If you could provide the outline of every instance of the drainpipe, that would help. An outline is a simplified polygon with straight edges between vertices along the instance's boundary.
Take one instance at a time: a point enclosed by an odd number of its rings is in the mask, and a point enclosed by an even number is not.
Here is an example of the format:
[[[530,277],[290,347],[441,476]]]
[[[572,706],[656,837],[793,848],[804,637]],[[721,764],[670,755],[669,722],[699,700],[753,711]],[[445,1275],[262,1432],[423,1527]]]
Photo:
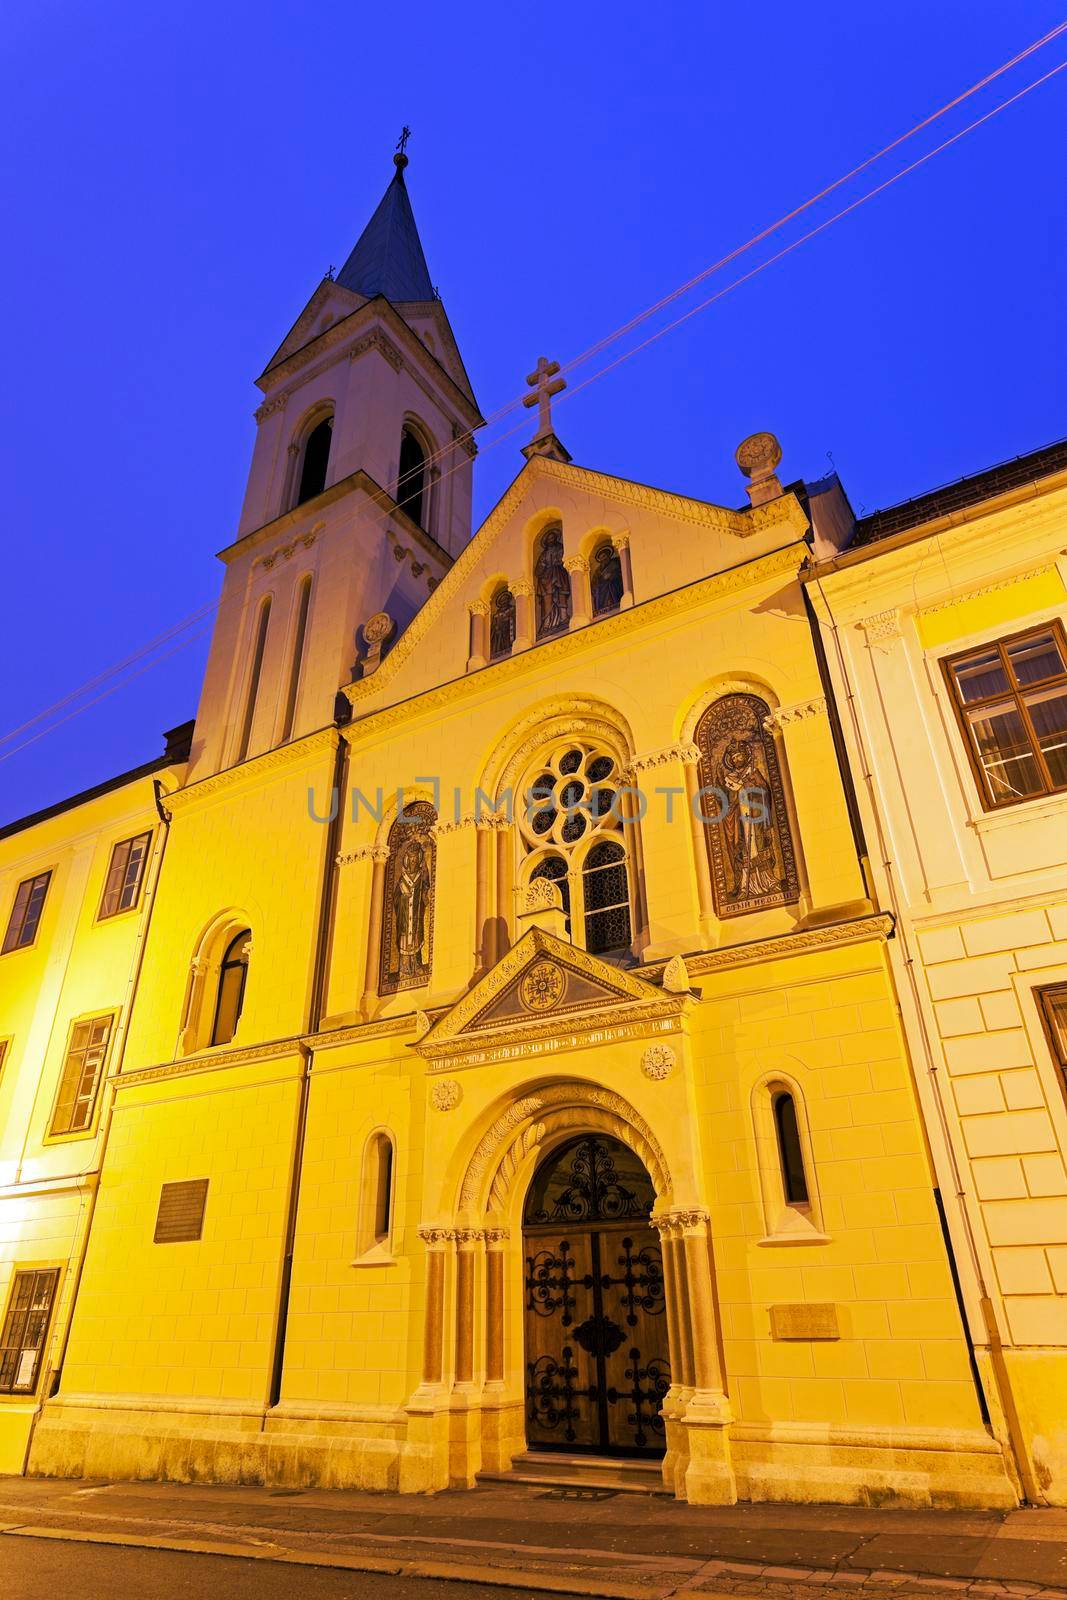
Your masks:
[[[69,1302],[69,1311],[59,1354],[42,1386],[52,1398],[59,1390],[89,1243],[114,1111],[114,1081],[122,1072],[133,1006],[138,988],[172,817],[163,804],[162,797],[165,792],[159,778],[153,778],[153,803],[162,826],[145,890],[145,909],[137,937],[118,1037],[104,1088],[105,1099],[95,1163],[97,1182],[90,1188],[87,1211]],[[41,1409],[39,1405],[32,1416],[22,1470],[24,1476],[27,1472],[33,1437]]]
[[[338,725],[333,774],[333,814],[328,825],[320,890],[318,922],[306,1030],[308,1036],[317,1032],[324,1010],[331,927],[337,886],[337,863],[346,789],[349,746]],[[297,1223],[310,1094],[310,1080],[314,1051],[304,1040],[297,1045],[303,1061],[288,1199],[285,1237],[268,1402],[268,1409],[278,1405],[281,1392]]]
[[[990,1363],[1007,1430],[1009,1447],[1025,1500],[1034,1506],[1047,1503],[1033,1474],[1006,1364],[995,1309],[986,1281],[941,1086],[935,1053],[928,1029],[907,926],[903,916],[888,843],[883,830],[872,768],[838,627],[820,578],[815,580],[834,641],[836,663],[845,692],[852,735],[861,763],[869,810],[874,820],[889,906],[895,918],[895,936],[899,942],[927,1076],[937,1114],[942,1146],[950,1169],[956,1201],[956,1212],[962,1227],[979,1300]],[[809,600],[809,616],[819,651],[823,649],[820,626]],[[959,1275],[948,1227],[944,1231],[952,1272]]]

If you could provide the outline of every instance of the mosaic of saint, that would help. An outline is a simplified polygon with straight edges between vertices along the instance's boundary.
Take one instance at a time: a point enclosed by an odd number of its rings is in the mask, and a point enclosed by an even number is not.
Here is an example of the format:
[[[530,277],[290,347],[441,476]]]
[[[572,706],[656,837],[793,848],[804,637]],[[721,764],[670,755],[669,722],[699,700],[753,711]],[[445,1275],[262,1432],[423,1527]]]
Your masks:
[[[542,533],[534,566],[534,588],[538,639],[561,631],[569,626],[572,609],[570,578],[564,566],[562,529],[553,526]]]
[[[427,984],[432,967],[434,847],[431,831],[437,816],[429,802],[416,802],[409,804],[391,827],[388,842],[389,856],[385,874],[379,992],[386,994]]]
[[[701,787],[717,791],[703,795],[702,810],[708,821],[705,826],[717,913],[724,918],[797,901],[799,890],[794,849],[788,823],[781,774],[772,739],[763,726],[770,709],[759,696],[738,693],[725,696],[709,708],[698,725],[695,738],[701,753]]]

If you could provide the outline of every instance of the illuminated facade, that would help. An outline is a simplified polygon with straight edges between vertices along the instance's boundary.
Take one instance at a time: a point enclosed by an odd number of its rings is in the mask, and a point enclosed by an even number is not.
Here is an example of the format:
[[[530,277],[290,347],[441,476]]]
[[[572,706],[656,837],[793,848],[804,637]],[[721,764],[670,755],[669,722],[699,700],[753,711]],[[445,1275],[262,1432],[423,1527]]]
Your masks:
[[[852,522],[837,483],[782,489],[772,437],[757,434],[737,451],[750,502],[742,511],[699,502],[574,465],[551,427],[552,365],[530,375],[540,417],[524,468],[471,537],[474,398],[415,231],[399,157],[397,176],[338,278],[325,280],[268,366],[242,523],[226,551],[222,598],[187,770],[167,801],[168,849],[146,936],[75,1315],[29,1447],[31,1472],[432,1490],[578,1459],[637,1458],[677,1496],[702,1503],[771,1498],[1013,1506],[1021,1476],[996,1374],[971,1347],[892,979],[893,919],[873,883],[801,572],[847,545]]]

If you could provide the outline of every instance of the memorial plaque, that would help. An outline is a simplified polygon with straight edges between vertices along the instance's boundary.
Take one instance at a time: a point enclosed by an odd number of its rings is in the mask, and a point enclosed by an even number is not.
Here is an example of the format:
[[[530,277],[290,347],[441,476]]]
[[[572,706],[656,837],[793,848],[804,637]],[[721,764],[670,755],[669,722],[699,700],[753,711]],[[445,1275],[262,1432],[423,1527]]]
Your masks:
[[[773,1340],[837,1340],[840,1336],[836,1304],[801,1303],[799,1304],[774,1305],[770,1307],[771,1331]]]
[[[154,1233],[154,1243],[197,1241],[201,1238],[209,1179],[201,1179],[167,1183],[162,1186]]]

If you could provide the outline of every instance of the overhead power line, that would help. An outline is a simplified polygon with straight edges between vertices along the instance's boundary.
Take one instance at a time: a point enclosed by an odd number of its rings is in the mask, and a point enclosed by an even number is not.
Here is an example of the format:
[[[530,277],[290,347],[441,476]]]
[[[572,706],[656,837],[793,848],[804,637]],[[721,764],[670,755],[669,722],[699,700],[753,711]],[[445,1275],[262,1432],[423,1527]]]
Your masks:
[[[561,365],[561,371],[571,372],[646,322],[807,211],[1067,31],[1065,20],[816,193]],[[154,653],[178,635],[245,597],[238,595],[209,602],[166,629],[124,659],[75,687],[59,700],[0,737],[0,748],[42,723],[48,724],[10,749],[0,751],[0,763],[89,708],[170,655],[205,636],[205,628],[159,654]],[[862,206],[1065,69],[1066,60],[1006,98],[948,138],[764,260],[571,387],[562,398],[572,397],[646,348]],[[481,426],[488,428],[520,408],[526,396],[524,392],[494,410]],[[495,447],[526,428],[525,418],[483,445],[483,451]],[[440,461],[455,448],[451,444],[427,457],[428,466]],[[439,484],[461,468],[454,464],[438,477]],[[373,520],[372,527],[389,521],[391,511]],[[110,679],[119,680],[103,689]]]

